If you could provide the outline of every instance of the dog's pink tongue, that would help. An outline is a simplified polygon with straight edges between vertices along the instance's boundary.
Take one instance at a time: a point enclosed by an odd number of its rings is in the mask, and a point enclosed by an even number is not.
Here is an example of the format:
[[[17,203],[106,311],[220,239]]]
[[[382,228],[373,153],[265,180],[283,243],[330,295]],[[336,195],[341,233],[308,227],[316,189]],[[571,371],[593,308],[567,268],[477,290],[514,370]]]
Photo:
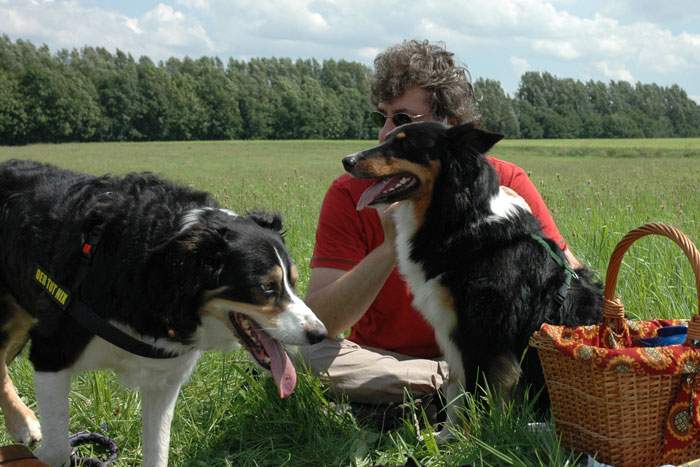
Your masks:
[[[265,351],[271,359],[271,372],[274,380],[278,388],[280,398],[285,398],[293,393],[297,379],[297,374],[291,360],[280,344],[258,326],[254,325],[258,337]]]
[[[391,179],[379,180],[373,184],[368,187],[361,195],[356,207],[356,210],[360,211],[372,203],[379,195],[384,189],[393,179],[392,177]]]

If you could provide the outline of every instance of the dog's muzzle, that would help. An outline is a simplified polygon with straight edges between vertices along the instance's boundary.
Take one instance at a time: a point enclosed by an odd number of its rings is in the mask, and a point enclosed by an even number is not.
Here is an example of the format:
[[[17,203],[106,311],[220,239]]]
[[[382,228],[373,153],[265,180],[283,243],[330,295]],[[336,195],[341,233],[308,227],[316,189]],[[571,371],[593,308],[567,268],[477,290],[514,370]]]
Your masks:
[[[350,173],[353,171],[357,163],[358,159],[358,155],[356,154],[352,154],[347,156],[342,159],[342,163],[345,170]]]

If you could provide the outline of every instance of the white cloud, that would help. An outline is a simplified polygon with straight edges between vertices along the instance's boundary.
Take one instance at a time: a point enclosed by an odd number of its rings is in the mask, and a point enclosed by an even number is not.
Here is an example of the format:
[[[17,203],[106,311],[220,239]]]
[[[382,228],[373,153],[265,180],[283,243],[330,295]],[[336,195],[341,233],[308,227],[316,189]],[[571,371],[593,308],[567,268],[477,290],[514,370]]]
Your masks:
[[[691,96],[687,96],[698,104],[700,105],[700,95],[693,95]]]
[[[606,62],[598,62],[594,64],[598,70],[605,76],[613,80],[623,81],[627,81],[633,83],[634,79],[631,73],[621,65],[616,65],[612,66]]]
[[[526,59],[519,57],[510,57],[510,62],[514,70],[519,77],[521,75],[532,68],[529,63]]]
[[[675,29],[654,19],[656,7],[674,24],[689,24],[683,12],[694,8],[697,0],[679,0],[684,6],[657,3],[652,0],[638,0],[597,1],[582,9],[598,13],[575,14],[581,3],[573,0],[465,0],[458,4],[452,0],[426,0],[422,2],[357,0],[166,0],[138,13],[125,14],[117,2],[110,2],[111,7],[98,7],[98,0],[0,0],[0,32],[37,43],[46,42],[52,49],[79,47],[86,45],[119,48],[135,55],[145,54],[155,59],[186,55],[246,58],[258,56],[336,58],[356,59],[370,64],[377,52],[404,39],[413,38],[444,42],[460,61],[466,60],[475,74],[482,75],[485,68],[493,70],[507,68],[509,59],[513,70],[520,73],[533,68],[552,71],[558,74],[595,72],[590,79],[633,79],[685,83],[689,92],[698,96],[700,87],[690,88],[686,83],[695,83],[691,76],[700,75],[700,34],[697,27]]]
[[[205,11],[209,9],[209,0],[176,0],[175,3],[186,7],[192,9],[205,10]]]
[[[412,13],[418,18],[429,17],[432,31],[468,33],[499,45],[522,45],[543,56],[562,61],[583,61],[591,64],[601,61],[617,62],[627,67],[645,67],[661,73],[680,72],[700,68],[700,35],[687,32],[675,34],[659,25],[646,21],[639,21],[624,23],[615,18],[598,14],[588,17],[576,16],[564,9],[566,5],[544,0],[470,0],[459,8],[450,7],[448,1],[434,0],[423,4],[420,10]]]
[[[13,37],[29,39],[37,43],[48,43],[53,49],[64,48],[77,48],[87,46],[105,47],[109,50],[119,49],[136,56],[147,55],[154,59],[160,59],[187,54],[200,55],[210,53],[214,50],[213,43],[199,21],[165,4],[161,3],[139,17],[131,17],[116,11],[82,5],[78,0],[60,1],[40,1],[24,2],[20,0],[10,0],[0,7],[0,22],[3,26],[2,32]]]
[[[697,7],[697,0],[677,0],[660,2],[657,0],[617,0],[613,1],[602,2],[602,12],[608,16],[629,18],[633,21],[645,21],[657,23],[668,24],[683,23],[687,21],[692,21],[700,19],[700,11]]]
[[[566,60],[573,60],[579,57],[580,55],[576,49],[570,42],[564,41],[563,42],[547,40],[535,40],[532,44],[533,50],[540,52],[559,58]]]
[[[133,18],[127,18],[125,22],[127,28],[134,32],[136,34],[143,34],[143,30],[139,27],[139,23],[137,19]]]
[[[357,54],[359,56],[369,60],[373,60],[376,55],[380,52],[380,49],[372,47],[365,47],[358,49]]]
[[[161,47],[167,49],[185,49],[192,43],[203,45],[205,51],[212,51],[214,47],[205,30],[199,22],[191,20],[183,13],[174,9],[170,6],[160,3],[153,9],[145,13],[139,21],[139,28],[144,31]]]

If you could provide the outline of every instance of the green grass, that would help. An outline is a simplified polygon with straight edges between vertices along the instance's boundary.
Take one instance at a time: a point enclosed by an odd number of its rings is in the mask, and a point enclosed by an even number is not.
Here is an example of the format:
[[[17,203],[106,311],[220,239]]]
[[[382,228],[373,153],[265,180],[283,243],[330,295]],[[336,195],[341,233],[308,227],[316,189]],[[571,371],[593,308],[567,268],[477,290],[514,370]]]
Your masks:
[[[171,465],[199,466],[396,465],[411,459],[419,465],[561,465],[576,458],[561,448],[552,429],[536,434],[525,429],[532,412],[525,405],[491,407],[469,397],[466,421],[471,430],[449,446],[438,449],[428,431],[418,433],[408,417],[404,428],[390,433],[376,433],[331,402],[319,380],[303,373],[294,396],[281,402],[268,379],[258,379],[245,355],[213,353],[205,356],[178,400],[171,442]],[[669,222],[700,243],[700,139],[503,141],[492,152],[525,168],[539,189],[574,253],[604,276],[608,259],[616,242],[629,230],[646,222]],[[238,212],[257,207],[279,210],[284,215],[290,249],[300,269],[300,292],[305,293],[319,207],[328,184],[341,172],[340,157],[373,144],[366,141],[107,143],[0,147],[0,159],[29,158],[96,174],[148,170],[198,188],[208,190],[224,205]],[[672,241],[646,237],[628,251],[616,288],[631,317],[688,317],[697,310],[697,298],[689,263]],[[139,397],[120,386],[110,372],[92,372],[75,379],[71,396],[71,431],[100,430],[113,437],[121,448],[119,465],[137,465],[141,459]],[[34,396],[31,367],[22,357],[10,369],[21,396],[32,405]],[[2,432],[0,442],[10,442]]]

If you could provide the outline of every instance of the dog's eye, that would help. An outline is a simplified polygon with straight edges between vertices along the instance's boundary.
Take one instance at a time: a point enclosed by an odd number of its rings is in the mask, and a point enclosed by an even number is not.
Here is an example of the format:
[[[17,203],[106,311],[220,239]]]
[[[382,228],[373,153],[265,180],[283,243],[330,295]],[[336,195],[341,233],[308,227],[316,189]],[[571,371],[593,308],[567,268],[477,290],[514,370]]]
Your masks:
[[[260,288],[264,296],[270,298],[270,297],[274,297],[276,294],[276,288],[274,284],[272,283],[268,283],[270,284],[262,284],[261,283]]]

